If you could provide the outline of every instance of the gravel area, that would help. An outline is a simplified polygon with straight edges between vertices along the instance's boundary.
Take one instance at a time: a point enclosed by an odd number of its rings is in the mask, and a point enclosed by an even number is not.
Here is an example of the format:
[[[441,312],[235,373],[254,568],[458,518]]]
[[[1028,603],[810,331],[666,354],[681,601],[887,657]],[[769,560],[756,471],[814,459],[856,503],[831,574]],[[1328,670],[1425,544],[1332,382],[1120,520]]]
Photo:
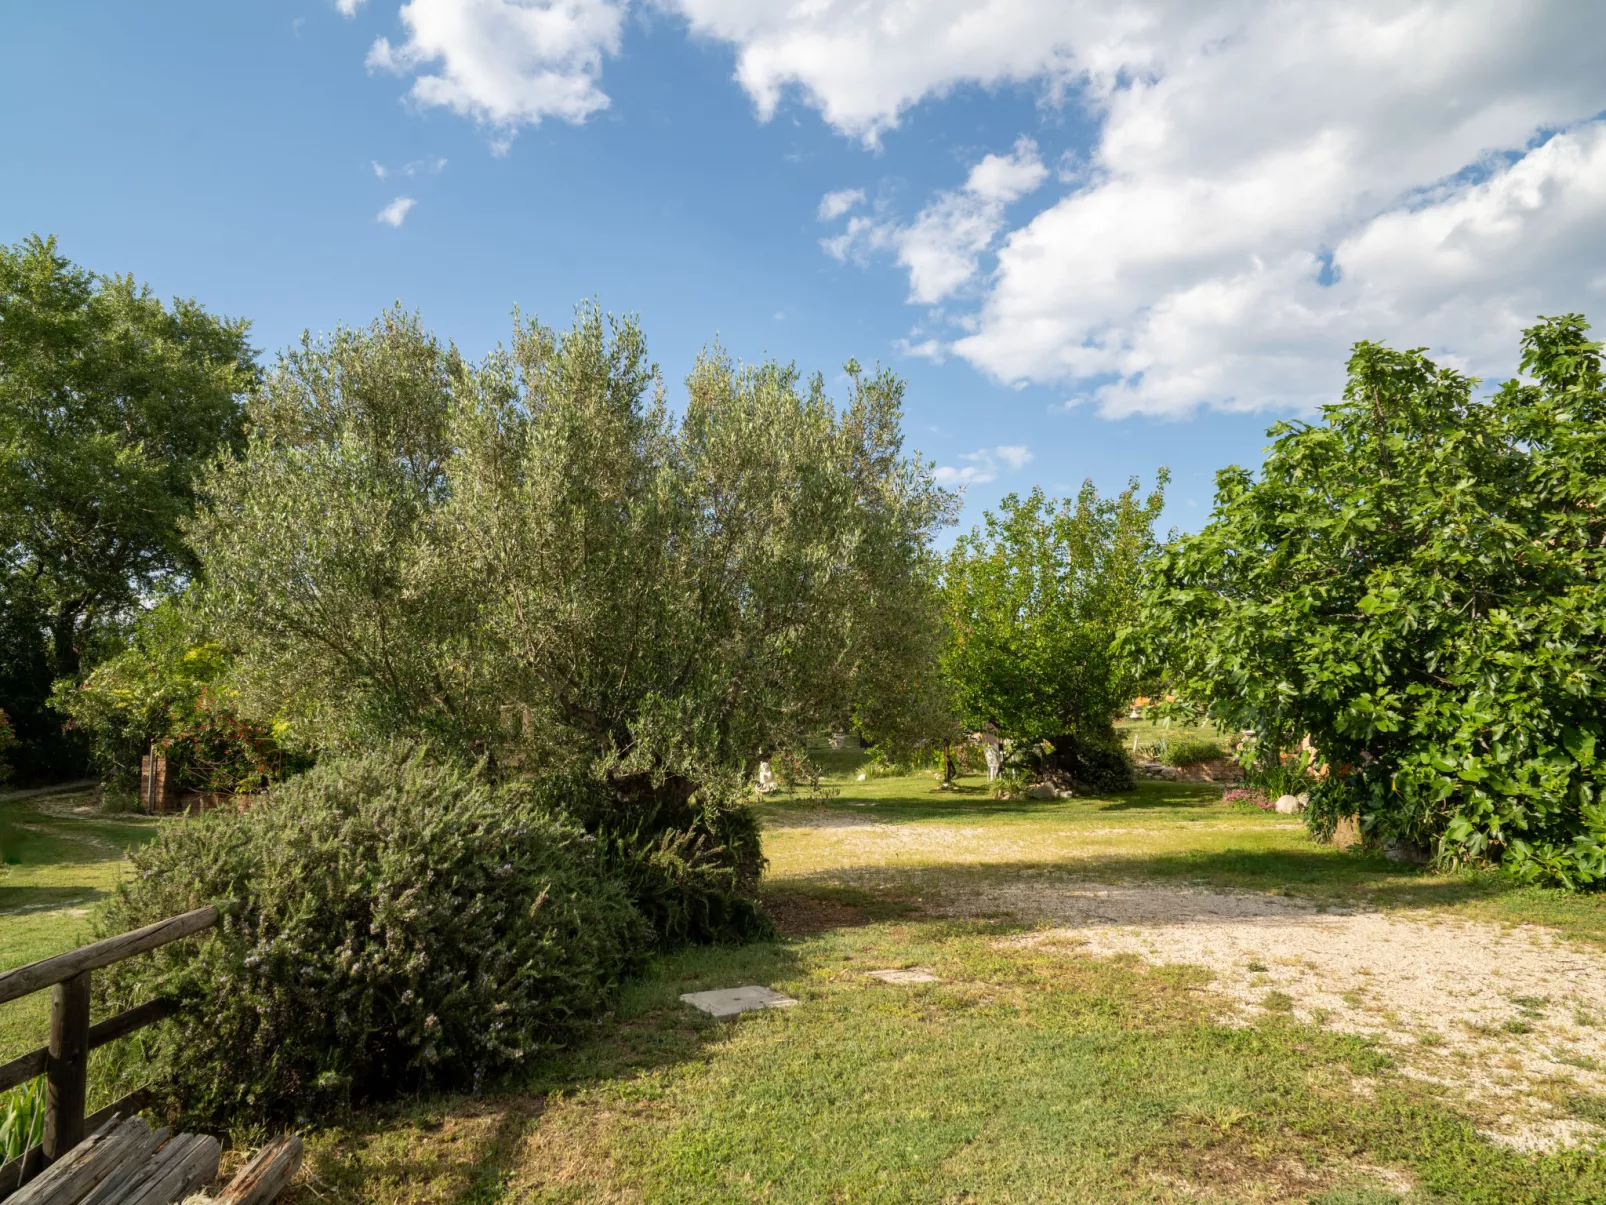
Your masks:
[[[1152,963],[1188,963],[1210,969],[1225,1020],[1245,1024],[1269,1010],[1345,1032],[1369,1035],[1386,1044],[1404,1072],[1441,1085],[1472,1106],[1492,1137],[1527,1150],[1606,1140],[1606,1132],[1562,1113],[1551,1102],[1576,1093],[1606,1098],[1606,961],[1599,952],[1569,945],[1538,926],[1500,927],[1431,916],[1326,908],[1282,896],[1139,884],[1064,886],[1008,881],[970,891],[936,909],[949,915],[1014,915],[1046,926],[1008,943],[1103,957],[1136,956]]]

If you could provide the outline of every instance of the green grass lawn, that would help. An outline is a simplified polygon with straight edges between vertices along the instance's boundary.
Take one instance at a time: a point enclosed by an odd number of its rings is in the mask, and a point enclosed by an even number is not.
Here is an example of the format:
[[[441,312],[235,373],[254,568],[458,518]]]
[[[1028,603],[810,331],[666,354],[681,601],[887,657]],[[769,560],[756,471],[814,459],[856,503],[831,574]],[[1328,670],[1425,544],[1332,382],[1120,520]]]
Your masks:
[[[92,795],[81,793],[8,799],[0,795],[0,971],[76,947],[90,939],[93,906],[114,886],[125,868],[124,851],[153,834],[157,821],[135,816],[102,814]],[[0,1062],[45,1043],[48,1034],[50,992],[41,992],[0,1006]]]
[[[1226,1025],[1213,1010],[1208,971],[1019,945],[1036,922],[1010,913],[944,916],[945,905],[994,884],[1154,883],[1305,896],[1322,907],[1359,902],[1405,915],[1549,926],[1596,960],[1606,937],[1603,900],[1514,887],[1494,875],[1436,875],[1312,844],[1296,820],[1223,806],[1214,787],[1155,783],[1107,800],[995,801],[978,778],[942,790],[931,776],[856,779],[862,758],[846,751],[828,756],[830,797],[782,796],[759,805],[771,864],[764,892],[786,936],[747,947],[687,950],[659,959],[586,1041],[479,1097],[438,1096],[366,1111],[311,1136],[307,1173],[288,1205],[532,1202],[1023,1202],[1028,1201],[1597,1202],[1606,1199],[1606,1153],[1591,1146],[1536,1156],[1491,1143],[1478,1131],[1483,1120],[1453,1094],[1404,1074],[1389,1050],[1368,1039],[1298,1022],[1270,1005],[1250,1024]],[[20,852],[1,889],[0,944],[7,966],[77,943],[88,920],[75,914],[117,879],[116,851],[149,834],[152,823],[12,808],[3,822]],[[714,1023],[678,1003],[682,991],[760,983],[797,998],[799,1006]],[[872,968],[928,967],[940,982],[892,986],[867,977]],[[39,1026],[23,1041],[9,1017],[3,1034],[14,1050],[38,1041]]]
[[[1512,888],[1494,876],[1436,876],[1311,844],[1297,821],[1224,807],[1215,788],[1155,783],[1113,800],[998,801],[974,778],[942,791],[931,776],[857,780],[859,754],[827,754],[833,798],[773,797],[761,806],[771,864],[765,893],[788,938],[738,949],[689,950],[659,960],[591,1039],[506,1092],[414,1102],[365,1114],[316,1138],[307,1190],[327,1202],[748,1202],[1313,1201],[1339,1203],[1606,1200],[1606,1157],[1592,1149],[1533,1156],[1489,1143],[1456,1100],[1398,1072],[1388,1052],[1369,1040],[1298,1023],[1272,1009],[1251,1026],[1228,1027],[1213,1017],[1202,970],[1010,947],[1030,923],[1013,916],[934,919],[933,906],[1003,877],[1151,881],[1295,894],[1434,915],[1556,926],[1589,947],[1606,941],[1606,912],[1599,900]],[[705,1020],[678,1002],[679,993],[746,983],[766,984],[800,1000],[798,1008],[750,1014],[735,1024]],[[941,982],[897,987],[868,978],[869,969],[928,967]]]

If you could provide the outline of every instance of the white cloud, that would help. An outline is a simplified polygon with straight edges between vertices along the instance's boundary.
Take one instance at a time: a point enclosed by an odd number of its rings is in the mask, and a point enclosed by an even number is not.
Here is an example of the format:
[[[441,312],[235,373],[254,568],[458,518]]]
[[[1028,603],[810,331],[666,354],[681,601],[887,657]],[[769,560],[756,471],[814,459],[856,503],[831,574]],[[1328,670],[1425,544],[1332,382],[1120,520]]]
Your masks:
[[[1024,445],[1004,445],[989,449],[984,448],[957,458],[971,463],[961,466],[936,466],[933,470],[933,479],[944,488],[961,488],[975,484],[987,484],[997,479],[999,472],[997,461],[1001,461],[1017,472],[1033,459],[1032,452]]]
[[[926,0],[674,0],[697,32],[733,43],[739,79],[764,117],[790,92],[847,135],[873,142],[908,119],[910,107],[966,84],[1033,83],[1048,104],[1077,104],[1098,126],[1093,146],[1052,203],[1010,230],[992,194],[1019,195],[1019,176],[1001,167],[933,197],[914,219],[855,217],[825,250],[847,260],[892,251],[909,274],[912,302],[944,302],[948,349],[1001,381],[1055,384],[1111,413],[1185,414],[1201,404],[1230,409],[1309,406],[1335,395],[1349,344],[1363,337],[1420,345],[1486,376],[1513,370],[1517,330],[1537,314],[1596,307],[1606,298],[1606,139],[1606,74],[1598,65],[1606,34],[1606,5],[1564,0],[1306,0]],[[966,311],[953,308],[954,292],[980,281],[980,302]]]
[[[829,192],[822,197],[817,212],[817,220],[824,222],[833,221],[865,202],[865,192],[861,189],[853,188]]]
[[[945,299],[976,276],[981,256],[990,248],[1003,226],[1006,206],[1038,187],[1049,175],[1031,138],[1020,138],[1009,155],[989,154],[972,168],[963,186],[939,194],[906,227],[866,217],[852,218],[843,233],[821,241],[824,248],[837,259],[863,262],[872,251],[893,250],[910,277],[910,301],[929,305]]]
[[[578,123],[609,105],[609,99],[598,86],[604,54],[618,53],[625,0],[411,0],[398,10],[408,38],[398,46],[382,36],[374,42],[367,59],[370,68],[415,75],[409,95],[421,105],[446,107],[493,130],[492,148],[505,151],[518,127],[552,117]]]
[[[340,14],[348,18],[354,18],[361,7],[365,4],[368,0],[335,0],[335,7]]]
[[[416,203],[415,199],[407,196],[399,196],[383,208],[376,217],[377,221],[388,224],[394,227],[400,227]]]
[[[393,171],[398,171],[403,175],[410,177],[422,174],[439,174],[449,162],[445,157],[434,156],[409,162],[398,168],[390,168],[376,161],[371,164],[376,177],[384,181]]]
[[[1081,67],[1073,52],[1074,41],[1119,38],[1127,27],[1143,24],[1147,18],[1125,15],[1118,4],[1062,0],[659,0],[660,5],[681,11],[695,33],[735,44],[737,57],[736,78],[752,97],[762,119],[770,118],[787,90],[795,89],[837,129],[871,143],[898,125],[903,112],[926,96],[943,94],[962,83],[990,84],[1047,79],[1053,87],[1070,81]]]

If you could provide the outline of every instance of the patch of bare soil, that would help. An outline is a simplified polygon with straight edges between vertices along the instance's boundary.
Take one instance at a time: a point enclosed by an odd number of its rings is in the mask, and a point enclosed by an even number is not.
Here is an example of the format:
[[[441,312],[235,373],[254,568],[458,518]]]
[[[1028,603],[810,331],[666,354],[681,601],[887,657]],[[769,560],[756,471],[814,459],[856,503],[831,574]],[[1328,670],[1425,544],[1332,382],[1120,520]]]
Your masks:
[[[1013,914],[1052,926],[1006,942],[1023,946],[1058,947],[1102,957],[1134,955],[1156,964],[1185,963],[1208,967],[1227,1023],[1247,1023],[1270,1010],[1346,1032],[1369,1035],[1386,1044],[1407,1073],[1443,1086],[1485,1120],[1490,1136],[1523,1149],[1547,1149],[1606,1139],[1606,1131],[1572,1117],[1549,1102],[1606,1095],[1606,959],[1573,947],[1536,925],[1510,928],[1425,916],[1409,917],[1360,909],[1328,909],[1280,896],[1149,885],[1050,886],[1039,882],[1003,882],[949,901],[937,910],[952,916]]]

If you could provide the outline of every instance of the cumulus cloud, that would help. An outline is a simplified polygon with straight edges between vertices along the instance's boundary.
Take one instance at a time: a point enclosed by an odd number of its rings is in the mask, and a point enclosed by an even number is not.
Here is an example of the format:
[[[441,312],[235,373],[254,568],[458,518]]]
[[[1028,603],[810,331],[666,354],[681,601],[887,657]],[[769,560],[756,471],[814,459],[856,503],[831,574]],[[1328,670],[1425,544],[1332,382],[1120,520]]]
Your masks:
[[[505,150],[519,127],[553,117],[578,123],[608,106],[609,100],[598,84],[604,56],[619,51],[625,0],[409,0],[398,12],[408,36],[397,46],[384,36],[375,41],[366,59],[370,69],[414,76],[409,95],[420,105],[445,107],[491,129],[494,149]]]
[[[1032,452],[1024,445],[1004,445],[989,449],[983,448],[971,453],[961,455],[958,459],[969,463],[962,465],[950,465],[936,466],[933,470],[933,479],[944,488],[963,488],[970,485],[989,483],[997,479],[999,472],[997,461],[1001,461],[1013,470],[1018,471],[1033,459]]]
[[[383,208],[376,216],[376,220],[394,227],[400,227],[404,222],[409,212],[416,203],[415,199],[407,196],[399,196]]]
[[[827,252],[839,260],[863,260],[874,251],[891,250],[910,276],[910,301],[933,305],[954,293],[977,275],[981,256],[990,248],[1003,226],[1006,206],[1038,187],[1048,175],[1032,139],[1022,137],[1008,155],[989,154],[974,166],[962,187],[940,193],[906,226],[866,217],[852,218],[841,233],[821,241]]]
[[[959,84],[1046,80],[1056,87],[1070,82],[1082,68],[1074,52],[1075,41],[1113,39],[1148,18],[1123,15],[1120,4],[1056,0],[658,0],[663,7],[679,10],[695,33],[734,44],[737,79],[752,98],[761,118],[768,120],[788,91],[795,91],[839,130],[872,144],[898,125],[906,110],[927,96],[944,94]]]
[[[854,208],[864,203],[866,198],[863,189],[852,188],[829,192],[822,197],[817,212],[818,220],[824,222],[836,220]]]
[[[365,4],[368,0],[335,0],[335,7],[340,14],[348,18],[354,18],[361,7]]]
[[[1011,224],[998,197],[1024,195],[1018,160],[933,197],[913,219],[858,215],[823,245],[829,254],[858,261],[891,252],[910,276],[910,299],[959,320],[937,348],[929,323],[918,345],[924,355],[957,354],[1001,381],[1051,383],[1111,414],[1184,414],[1203,404],[1229,409],[1309,406],[1334,396],[1348,346],[1359,337],[1422,345],[1485,376],[1512,371],[1517,330],[1538,312],[1598,308],[1606,296],[1605,74],[1597,62],[1606,37],[1606,6],[1543,0],[1516,6],[1501,0],[1313,0],[1297,6],[1262,0],[665,0],[683,11],[693,31],[733,44],[737,77],[764,118],[792,94],[846,135],[872,143],[909,120],[913,106],[967,84],[1031,83],[1048,105],[1076,105],[1096,122],[1097,134],[1081,169],[1041,211]],[[968,311],[954,308],[955,292],[979,282],[979,299]]]

